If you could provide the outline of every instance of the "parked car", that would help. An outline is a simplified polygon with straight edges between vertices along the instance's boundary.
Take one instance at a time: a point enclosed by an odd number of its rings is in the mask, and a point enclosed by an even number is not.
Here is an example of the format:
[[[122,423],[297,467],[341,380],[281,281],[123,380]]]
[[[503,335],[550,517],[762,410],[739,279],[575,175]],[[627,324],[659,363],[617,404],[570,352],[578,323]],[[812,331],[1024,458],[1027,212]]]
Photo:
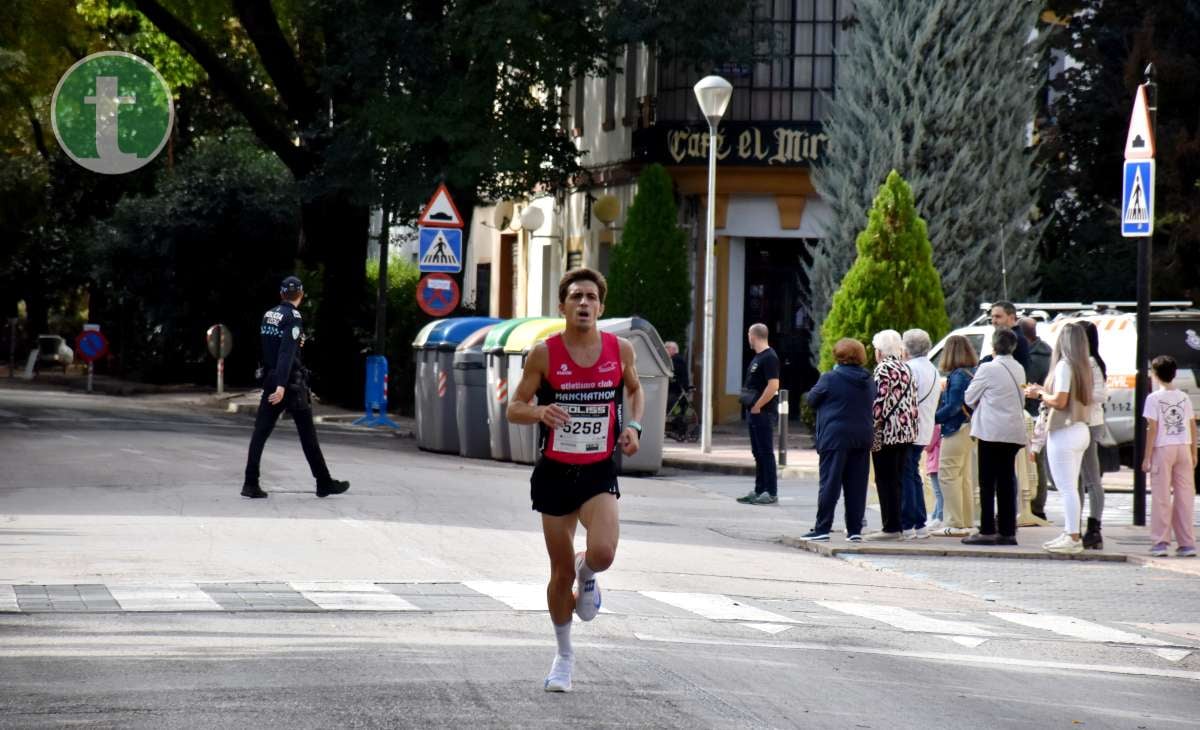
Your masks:
[[[49,365],[61,366],[65,374],[69,365],[73,363],[74,355],[73,351],[61,336],[55,335],[38,335],[38,366]]]

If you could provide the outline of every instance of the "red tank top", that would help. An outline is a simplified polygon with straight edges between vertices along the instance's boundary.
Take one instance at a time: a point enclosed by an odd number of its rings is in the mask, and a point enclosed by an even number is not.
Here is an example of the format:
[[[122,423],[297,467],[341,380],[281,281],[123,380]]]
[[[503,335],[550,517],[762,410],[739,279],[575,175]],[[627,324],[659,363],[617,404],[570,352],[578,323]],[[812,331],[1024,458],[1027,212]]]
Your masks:
[[[601,332],[601,355],[591,367],[582,367],[572,359],[560,335],[555,335],[546,340],[549,357],[549,377],[538,394],[539,404],[557,403],[570,414],[571,420],[564,426],[551,431],[543,426],[543,453],[545,457],[567,464],[592,464],[611,458],[616,447],[623,395],[623,375],[619,339],[613,334]]]

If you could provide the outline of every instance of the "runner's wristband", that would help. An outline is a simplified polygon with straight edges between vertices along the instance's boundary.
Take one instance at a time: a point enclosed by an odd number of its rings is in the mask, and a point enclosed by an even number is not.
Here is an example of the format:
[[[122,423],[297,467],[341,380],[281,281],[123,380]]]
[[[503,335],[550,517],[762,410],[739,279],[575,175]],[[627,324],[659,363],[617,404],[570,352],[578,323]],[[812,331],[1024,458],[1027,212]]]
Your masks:
[[[638,432],[639,436],[642,434],[643,429],[640,423],[630,420],[626,425],[627,428],[632,428]]]

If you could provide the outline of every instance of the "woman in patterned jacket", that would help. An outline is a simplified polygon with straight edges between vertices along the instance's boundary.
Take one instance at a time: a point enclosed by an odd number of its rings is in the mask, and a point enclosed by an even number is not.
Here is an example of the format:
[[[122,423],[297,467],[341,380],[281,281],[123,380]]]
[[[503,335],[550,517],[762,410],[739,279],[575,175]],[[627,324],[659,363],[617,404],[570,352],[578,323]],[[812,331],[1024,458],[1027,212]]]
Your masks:
[[[873,459],[876,485],[883,521],[882,530],[865,536],[865,540],[895,540],[901,538],[901,485],[904,456],[918,437],[919,421],[917,391],[914,377],[902,359],[904,350],[901,334],[891,329],[878,332],[872,339],[877,365],[873,374],[878,388],[873,407],[874,429]]]

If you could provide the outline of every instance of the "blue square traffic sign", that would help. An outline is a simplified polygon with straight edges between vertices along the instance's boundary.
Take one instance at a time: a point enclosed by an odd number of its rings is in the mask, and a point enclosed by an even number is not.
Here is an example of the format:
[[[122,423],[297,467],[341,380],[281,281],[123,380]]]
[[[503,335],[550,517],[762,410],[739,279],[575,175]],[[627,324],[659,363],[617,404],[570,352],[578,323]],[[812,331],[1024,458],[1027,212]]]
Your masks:
[[[1154,188],[1155,162],[1152,158],[1142,160],[1126,160],[1124,164],[1123,185],[1121,212],[1121,232],[1123,237],[1144,237],[1152,235],[1154,218]]]
[[[420,227],[419,232],[419,252],[418,263],[420,272],[434,272],[454,273],[462,271],[462,229],[448,228]]]

